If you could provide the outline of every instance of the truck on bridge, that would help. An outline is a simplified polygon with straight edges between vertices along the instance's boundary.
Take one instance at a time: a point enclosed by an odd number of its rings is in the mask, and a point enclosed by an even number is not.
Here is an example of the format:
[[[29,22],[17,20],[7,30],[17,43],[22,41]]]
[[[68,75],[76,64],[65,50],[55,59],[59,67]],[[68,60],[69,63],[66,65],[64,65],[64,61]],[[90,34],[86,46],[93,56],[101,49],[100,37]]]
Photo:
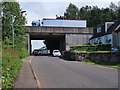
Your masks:
[[[85,29],[86,25],[86,20],[76,19],[51,19],[43,18],[42,22],[41,23],[40,25],[39,23],[38,25],[50,27],[84,27]],[[37,24],[34,23],[36,26]],[[34,26],[33,24],[31,25]]]

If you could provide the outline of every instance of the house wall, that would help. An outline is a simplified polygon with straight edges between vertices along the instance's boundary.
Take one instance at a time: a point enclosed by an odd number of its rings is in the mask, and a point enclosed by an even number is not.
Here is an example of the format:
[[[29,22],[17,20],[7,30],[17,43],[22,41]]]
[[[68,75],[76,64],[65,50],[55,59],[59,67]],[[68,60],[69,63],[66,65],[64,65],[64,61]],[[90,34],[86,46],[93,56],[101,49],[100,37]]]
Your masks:
[[[117,48],[118,44],[117,46],[117,33],[113,33],[112,36],[113,39],[112,40],[113,42],[112,47]]]
[[[104,38],[104,44],[111,44],[112,46],[112,34],[107,34],[109,35],[105,35]],[[107,37],[109,38],[106,38]],[[110,41],[109,42],[109,40],[110,40]]]
[[[102,42],[102,44],[111,44],[112,45],[112,34],[107,34],[109,35],[105,35],[97,38],[94,38],[90,40],[90,44],[96,44],[94,43],[100,44],[98,43]],[[111,41],[109,41],[110,39]]]
[[[117,45],[119,48],[120,50],[120,32],[117,33],[117,37],[118,41],[117,39]]]

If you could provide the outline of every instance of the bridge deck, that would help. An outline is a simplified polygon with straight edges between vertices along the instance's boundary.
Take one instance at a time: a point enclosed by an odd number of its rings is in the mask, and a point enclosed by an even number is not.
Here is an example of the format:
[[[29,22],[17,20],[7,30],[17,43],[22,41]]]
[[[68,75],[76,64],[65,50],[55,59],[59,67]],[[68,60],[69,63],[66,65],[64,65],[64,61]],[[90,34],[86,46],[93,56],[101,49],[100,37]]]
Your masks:
[[[47,33],[54,33],[65,34],[69,33],[76,34],[92,34],[93,32],[93,28],[89,27],[85,28],[75,27],[50,27],[36,26],[26,26],[28,27],[30,31],[28,31],[32,33],[33,32]]]

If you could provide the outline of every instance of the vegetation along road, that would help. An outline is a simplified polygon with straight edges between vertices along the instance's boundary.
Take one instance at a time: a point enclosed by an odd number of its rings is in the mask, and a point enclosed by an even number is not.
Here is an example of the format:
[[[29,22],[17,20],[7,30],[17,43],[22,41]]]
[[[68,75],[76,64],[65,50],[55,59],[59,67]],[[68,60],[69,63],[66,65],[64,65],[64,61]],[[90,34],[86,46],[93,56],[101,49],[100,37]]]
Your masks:
[[[37,81],[39,85],[39,87],[44,88],[117,88],[118,86],[118,71],[113,69],[101,67],[96,66],[87,64],[82,62],[69,61],[58,58],[60,57],[44,56],[36,56],[31,60],[31,64],[34,72],[37,77]]]

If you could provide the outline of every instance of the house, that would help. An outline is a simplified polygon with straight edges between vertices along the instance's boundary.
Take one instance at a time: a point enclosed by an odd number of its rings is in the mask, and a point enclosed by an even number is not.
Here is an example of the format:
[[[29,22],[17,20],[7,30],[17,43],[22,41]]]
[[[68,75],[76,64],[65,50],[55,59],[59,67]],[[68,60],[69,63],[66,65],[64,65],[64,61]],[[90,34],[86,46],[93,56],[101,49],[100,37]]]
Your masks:
[[[112,34],[113,34],[113,46],[119,48],[120,50],[120,22],[119,24],[115,29]],[[115,41],[115,42],[114,43],[114,41]]]
[[[93,30],[93,35],[90,39],[90,44],[111,44],[112,47],[116,47],[116,43],[118,42],[117,39],[117,33],[116,32],[118,31],[116,31],[118,28],[120,23],[120,19],[118,19],[112,22],[107,22],[103,24],[99,25],[95,28]]]

